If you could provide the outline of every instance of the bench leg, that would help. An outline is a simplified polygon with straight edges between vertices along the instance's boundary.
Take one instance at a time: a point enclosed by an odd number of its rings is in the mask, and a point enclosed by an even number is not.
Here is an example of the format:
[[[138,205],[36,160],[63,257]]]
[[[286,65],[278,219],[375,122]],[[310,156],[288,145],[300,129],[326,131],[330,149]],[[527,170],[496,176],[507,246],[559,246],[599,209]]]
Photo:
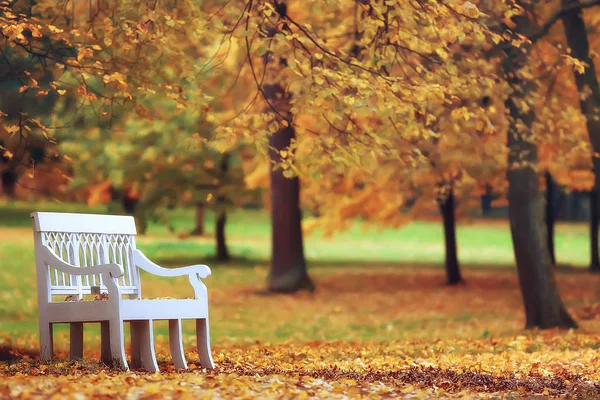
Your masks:
[[[187,369],[187,365],[185,357],[182,336],[182,327],[180,319],[176,319],[172,320],[169,320],[169,341],[171,354],[174,366],[179,369]]]
[[[41,320],[39,322],[40,350],[40,360],[48,360],[52,359],[53,355],[53,328],[51,323]]]
[[[70,325],[70,360],[79,360],[83,358],[83,322],[71,322]]]
[[[101,361],[105,364],[109,365],[112,363],[112,359],[110,347],[110,338],[109,321],[103,321],[99,324],[101,324]]]
[[[125,355],[124,346],[123,321],[116,319],[106,321],[101,321],[101,357],[103,362],[108,365],[112,365],[116,363],[118,367],[128,370],[129,369]]]
[[[159,371],[154,350],[153,324],[152,320],[135,320],[130,322],[131,330],[131,360],[132,368],[142,368],[153,373]]]
[[[209,369],[213,369],[215,368],[213,360],[211,354],[210,344],[210,340],[209,323],[208,318],[204,319],[196,319],[196,330],[198,353],[200,357],[200,363],[202,367]]]

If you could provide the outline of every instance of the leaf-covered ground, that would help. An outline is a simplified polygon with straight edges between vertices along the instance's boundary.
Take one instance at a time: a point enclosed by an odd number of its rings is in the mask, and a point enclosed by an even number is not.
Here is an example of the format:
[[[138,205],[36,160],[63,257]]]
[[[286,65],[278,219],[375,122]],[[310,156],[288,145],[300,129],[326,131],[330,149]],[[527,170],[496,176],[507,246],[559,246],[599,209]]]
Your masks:
[[[579,271],[559,272],[559,285],[570,309],[579,319],[583,328],[576,332],[524,332],[519,294],[514,274],[508,271],[468,271],[468,284],[455,288],[446,288],[438,270],[401,270],[390,267],[372,267],[368,270],[325,268],[316,270],[317,293],[283,297],[256,295],[254,288],[264,270],[252,271],[257,278],[252,279],[246,270],[228,270],[229,282],[216,282],[211,292],[211,315],[213,328],[213,354],[218,367],[211,373],[198,368],[191,329],[187,327],[186,345],[192,369],[183,373],[173,370],[168,353],[168,344],[159,324],[156,344],[162,374],[151,374],[139,371],[125,373],[113,370],[95,361],[99,355],[97,330],[86,331],[86,358],[83,363],[68,362],[68,334],[64,331],[56,334],[59,361],[41,364],[37,358],[37,338],[34,331],[6,339],[0,354],[0,395],[13,398],[220,398],[295,398],[309,397],[360,398],[413,398],[559,396],[594,398],[600,396],[599,309],[595,302],[597,278]],[[162,293],[161,285],[153,281],[144,288],[151,294]]]
[[[443,270],[435,263],[442,255],[440,224],[422,224],[376,235],[358,230],[330,240],[308,239],[307,252],[316,254],[310,270],[318,291],[288,296],[265,296],[255,293],[265,282],[267,264],[259,255],[268,252],[268,230],[259,222],[232,219],[231,242],[235,254],[250,248],[250,259],[223,265],[210,263],[214,273],[206,282],[209,289],[213,353],[218,369],[208,372],[197,367],[192,324],[184,324],[185,344],[191,371],[174,371],[169,358],[166,322],[155,322],[156,345],[161,373],[119,372],[97,362],[99,355],[99,330],[96,324],[86,324],[84,362],[68,362],[68,326],[56,326],[55,341],[58,359],[50,363],[39,363],[33,246],[30,228],[18,225],[28,217],[26,212],[15,227],[0,229],[0,398],[282,398],[368,398],[529,397],[546,398],[550,396],[600,398],[600,276],[590,275],[582,269],[558,268],[558,285],[567,306],[582,327],[576,331],[524,332],[522,305],[514,268],[506,264],[511,257],[506,224],[467,227],[461,230],[460,249],[467,284],[451,288],[444,285]],[[180,240],[160,233],[139,239],[140,248],[161,264],[175,266],[197,263],[213,248],[210,239]],[[148,297],[188,297],[193,293],[185,278],[159,279],[144,275],[144,294]],[[558,255],[562,262],[577,264],[586,242],[585,226],[563,226],[563,236],[559,238]],[[385,261],[398,256],[396,265]]]
[[[600,395],[597,346],[599,336],[551,335],[499,339],[419,341],[372,343],[318,342],[216,346],[214,351],[218,369],[209,373],[192,365],[190,372],[180,373],[173,371],[164,354],[161,358],[161,375],[141,372],[117,373],[95,362],[77,363],[64,361],[44,364],[26,356],[11,362],[0,364],[0,372],[3,376],[0,392],[3,396],[22,398],[59,396],[63,398],[233,398],[266,398],[317,397],[352,398],[365,396],[387,398],[437,398],[475,396],[479,397],[518,396],[537,394],[547,396],[567,395],[593,398]]]

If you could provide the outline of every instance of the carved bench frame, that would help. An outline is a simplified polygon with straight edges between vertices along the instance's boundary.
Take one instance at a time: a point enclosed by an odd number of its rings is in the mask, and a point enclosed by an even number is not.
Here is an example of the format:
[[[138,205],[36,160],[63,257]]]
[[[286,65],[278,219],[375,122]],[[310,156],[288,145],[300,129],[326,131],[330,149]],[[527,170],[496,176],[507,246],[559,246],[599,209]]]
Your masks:
[[[40,358],[45,361],[53,357],[53,324],[70,323],[70,359],[80,359],[83,355],[83,324],[93,322],[101,324],[101,358],[104,363],[115,364],[124,369],[129,369],[124,347],[124,323],[129,321],[131,329],[131,368],[142,368],[154,372],[159,371],[154,349],[153,320],[168,320],[170,349],[174,365],[178,368],[187,369],[183,346],[181,320],[186,319],[195,319],[197,344],[201,367],[210,369],[214,368],[210,347],[207,288],[201,280],[211,275],[211,269],[205,265],[196,265],[173,269],[163,268],[150,261],[135,245],[136,229],[133,217],[89,214],[32,212],[38,293],[40,347]],[[164,277],[187,276],[194,290],[194,299],[142,300],[140,269],[152,274]],[[53,296],[66,296],[74,300],[82,300],[84,295],[99,295],[102,291],[108,294],[108,299],[89,301],[54,301]]]

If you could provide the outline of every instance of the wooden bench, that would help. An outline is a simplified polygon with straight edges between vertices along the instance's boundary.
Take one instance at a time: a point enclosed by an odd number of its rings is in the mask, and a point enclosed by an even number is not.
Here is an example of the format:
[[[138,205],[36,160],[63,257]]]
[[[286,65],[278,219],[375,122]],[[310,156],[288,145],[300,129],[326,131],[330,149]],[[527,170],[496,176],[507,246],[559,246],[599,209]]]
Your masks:
[[[38,293],[40,343],[40,356],[43,361],[53,357],[53,324],[70,323],[70,359],[80,359],[83,355],[83,324],[87,322],[101,323],[101,358],[103,362],[129,369],[125,353],[124,338],[124,322],[129,322],[131,330],[131,366],[157,372],[158,368],[154,349],[153,320],[168,320],[170,349],[174,365],[178,368],[187,369],[182,340],[182,319],[195,319],[197,344],[201,367],[214,368],[210,347],[207,289],[201,280],[211,274],[211,269],[203,264],[174,269],[163,268],[150,261],[135,245],[136,229],[133,217],[123,216],[35,212],[31,214],[33,221]],[[194,299],[143,300],[140,276],[140,269],[155,275],[166,277],[187,276],[194,290]],[[93,299],[84,300],[86,294]]]

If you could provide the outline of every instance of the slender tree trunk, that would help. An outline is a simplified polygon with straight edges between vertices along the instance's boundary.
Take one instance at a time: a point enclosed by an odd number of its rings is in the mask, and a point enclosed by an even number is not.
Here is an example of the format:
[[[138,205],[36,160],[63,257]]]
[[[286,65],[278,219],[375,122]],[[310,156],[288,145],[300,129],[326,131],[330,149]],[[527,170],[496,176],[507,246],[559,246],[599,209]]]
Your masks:
[[[589,41],[581,9],[574,9],[564,14],[562,19],[564,26],[566,39],[572,56],[588,65],[583,74],[574,73],[575,81],[579,92],[580,106],[582,112],[586,118],[586,123],[593,154],[593,171],[595,175],[595,183],[592,190],[591,217],[590,223],[591,255],[590,270],[595,271],[600,271],[598,239],[598,220],[597,201],[600,188],[600,158],[596,155],[600,153],[600,88],[593,60],[590,55]],[[561,0],[561,7],[566,8],[580,2],[578,0]]]
[[[216,258],[221,261],[226,261],[230,260],[230,256],[226,242],[225,230],[227,215],[225,208],[225,195],[220,195],[216,197],[217,207],[217,214],[218,212],[215,228],[216,250]],[[220,180],[222,184],[229,168],[230,154],[225,152],[221,160],[220,168],[221,178]]]
[[[551,265],[556,265],[554,237],[555,215],[555,211],[554,198],[555,186],[554,181],[550,173],[547,170],[545,174],[546,188],[546,201],[545,216],[547,235],[547,243],[550,259]]]
[[[492,186],[486,183],[485,188],[485,192],[481,197],[481,202],[482,214],[484,215],[488,215],[491,210],[491,204],[493,199]]]
[[[133,195],[127,190],[121,189],[121,203],[125,212],[130,215],[133,215],[135,220],[137,229],[139,234],[142,235],[146,234],[148,226],[148,222],[142,212],[141,214],[138,207],[140,200],[137,196]]]
[[[124,211],[128,214],[135,214],[136,209],[139,202],[138,198],[134,196],[132,196],[128,193],[124,193],[122,199],[122,204]]]
[[[590,271],[596,273],[600,272],[600,265],[599,234],[599,212],[598,195],[598,191],[592,190],[590,193],[590,245],[591,255]]]
[[[216,247],[216,256],[217,260],[222,261],[226,261],[230,260],[230,256],[228,248],[226,243],[225,230],[227,215],[228,214],[224,211],[218,213],[215,227]]]
[[[540,189],[537,171],[539,165],[536,145],[530,138],[534,115],[532,106],[524,107],[528,102],[528,96],[533,90],[533,83],[522,74],[522,70],[527,66],[531,44],[524,43],[520,47],[510,46],[505,49],[506,57],[503,63],[503,71],[513,92],[506,100],[506,106],[510,113],[507,145],[509,150],[507,175],[509,187],[508,192],[510,226],[519,280],[526,315],[526,328],[576,327],[577,325],[565,309],[556,286],[554,273],[550,263],[546,234],[544,227],[543,194]],[[512,19],[517,25],[514,33],[528,37],[532,35],[535,28],[529,19],[527,12]],[[528,7],[522,2],[517,2],[522,6]]]
[[[16,198],[16,185],[18,180],[17,175],[13,170],[7,170],[2,173],[1,179],[2,181],[2,191],[4,195],[10,198]]]
[[[202,236],[205,232],[205,206],[203,202],[197,202],[195,208],[195,229],[189,234],[196,236]]]
[[[439,206],[443,219],[445,242],[445,263],[447,278],[447,283],[450,285],[455,285],[462,281],[457,252],[456,227],[455,216],[455,201],[453,189],[451,189],[447,197],[438,201]]]

